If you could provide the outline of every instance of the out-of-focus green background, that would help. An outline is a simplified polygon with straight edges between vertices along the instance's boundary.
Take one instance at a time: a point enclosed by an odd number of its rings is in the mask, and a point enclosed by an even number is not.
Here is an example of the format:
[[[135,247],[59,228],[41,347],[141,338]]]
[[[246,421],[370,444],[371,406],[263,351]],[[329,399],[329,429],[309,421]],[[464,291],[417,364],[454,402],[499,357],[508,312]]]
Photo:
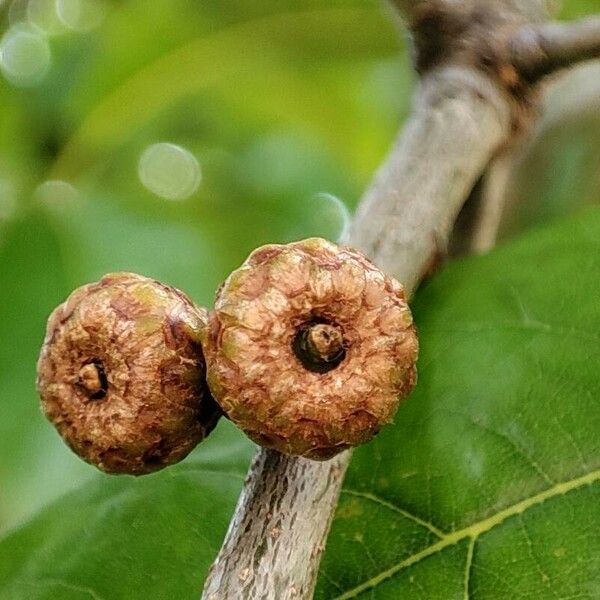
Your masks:
[[[209,306],[216,286],[257,245],[319,235],[335,240],[342,235],[354,207],[409,111],[414,79],[402,30],[385,4],[371,0],[230,0],[5,0],[0,2],[0,532],[22,521],[51,500],[93,476],[95,471],[72,455],[40,413],[35,390],[35,364],[48,314],[73,288],[115,270],[132,270],[180,287],[199,302]],[[581,71],[577,79],[550,96],[548,112],[512,180],[510,194],[516,210],[506,229],[509,234],[532,222],[551,219],[598,199],[600,187],[600,160],[594,151],[600,140],[600,69]],[[571,18],[600,10],[600,0],[565,1],[561,17]],[[240,434],[228,430],[213,446]]]

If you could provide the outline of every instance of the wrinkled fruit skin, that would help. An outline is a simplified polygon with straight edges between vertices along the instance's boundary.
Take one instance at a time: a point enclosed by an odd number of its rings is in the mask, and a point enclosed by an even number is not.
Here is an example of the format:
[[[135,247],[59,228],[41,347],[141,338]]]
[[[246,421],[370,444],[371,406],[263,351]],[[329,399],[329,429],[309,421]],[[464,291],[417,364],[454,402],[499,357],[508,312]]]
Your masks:
[[[314,238],[287,245],[270,245],[255,250],[243,265],[227,279],[217,294],[216,303],[203,338],[209,388],[225,413],[258,444],[285,453],[320,460],[328,459],[344,449],[367,442],[386,424],[391,422],[400,402],[415,385],[418,344],[411,314],[401,284],[378,269],[358,251]],[[341,363],[326,373],[313,372],[304,367],[292,348],[295,337],[302,327],[315,322],[326,322],[340,327],[343,332],[345,355]]]
[[[200,332],[206,325],[206,311],[197,307],[180,291],[139,275],[117,272],[78,289],[51,314],[38,364],[38,388],[44,413],[55,426],[68,445],[84,460],[107,472],[140,475],[155,471],[181,460],[212,430],[221,413],[205,386],[205,365],[200,343]]]

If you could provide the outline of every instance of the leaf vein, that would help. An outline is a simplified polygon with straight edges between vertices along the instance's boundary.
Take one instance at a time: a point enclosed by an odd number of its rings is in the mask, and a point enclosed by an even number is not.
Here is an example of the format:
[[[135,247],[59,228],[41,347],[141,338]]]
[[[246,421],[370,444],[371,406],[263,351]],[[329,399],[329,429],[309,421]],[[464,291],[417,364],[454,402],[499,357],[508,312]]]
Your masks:
[[[103,600],[103,597],[96,593],[93,589],[86,587],[80,586],[63,580],[55,579],[44,579],[36,582],[32,582],[32,585],[39,586],[53,586],[60,587],[64,588],[68,590],[80,592],[88,595],[94,600]]]
[[[469,600],[470,596],[469,589],[470,591],[470,579],[473,563],[474,547],[478,536],[473,536],[469,544],[466,561],[465,567],[464,584],[464,600]]]
[[[592,485],[600,480],[600,469],[576,478],[559,483],[539,493],[510,506],[483,520],[473,523],[465,528],[447,535],[442,539],[383,571],[354,588],[335,598],[334,600],[349,600],[375,587],[404,569],[418,563],[426,558],[433,555],[470,537],[477,537],[496,527],[511,517],[521,514],[533,507],[540,505],[553,498],[564,495],[579,488]]]
[[[344,488],[342,493],[367,500],[378,504],[401,515],[406,518],[427,529],[437,537],[441,539],[445,538],[447,534],[431,523],[372,493],[356,491]]]

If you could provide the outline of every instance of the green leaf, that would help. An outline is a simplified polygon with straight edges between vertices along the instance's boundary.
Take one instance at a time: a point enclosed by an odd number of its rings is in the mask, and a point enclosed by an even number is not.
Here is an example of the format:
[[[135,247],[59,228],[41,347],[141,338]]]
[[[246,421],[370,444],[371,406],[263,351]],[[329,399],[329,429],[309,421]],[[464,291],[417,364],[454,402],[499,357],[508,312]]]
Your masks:
[[[424,598],[430,599],[597,598],[600,588],[600,437],[600,377],[600,308],[597,295],[600,272],[600,211],[596,210],[575,221],[541,230],[487,256],[451,264],[417,296],[414,308],[421,339],[420,380],[414,394],[400,410],[395,423],[373,443],[357,450],[347,477],[323,564],[316,598]]]
[[[81,493],[70,496],[47,512],[44,519],[15,540],[10,555],[3,557],[1,571],[12,571],[9,583],[2,598],[55,599],[68,600],[91,598],[191,598],[197,595],[200,582],[218,548],[241,484],[242,474],[209,470],[177,468],[157,481],[150,479],[131,480],[98,479]]]
[[[600,458],[599,353],[600,310],[597,300],[597,283],[600,272],[600,210],[594,210],[579,219],[541,230],[488,255],[451,264],[417,296],[414,307],[421,337],[420,382],[414,395],[402,406],[395,423],[374,442],[356,451],[348,474],[323,563],[316,598],[425,598],[429,599],[593,598],[600,588]],[[229,423],[223,423],[185,464],[139,480],[98,475],[90,484],[51,506],[28,524],[0,540],[0,596],[1,600],[197,598],[204,577],[222,539],[241,486],[251,447]]]
[[[137,479],[126,476],[110,476],[99,474],[81,490],[71,493],[45,510],[28,524],[8,536],[0,545],[0,599],[5,600],[107,600],[197,598],[201,583],[220,545],[243,482],[252,446],[230,423],[221,423],[217,432],[202,445],[191,460],[156,474]]]

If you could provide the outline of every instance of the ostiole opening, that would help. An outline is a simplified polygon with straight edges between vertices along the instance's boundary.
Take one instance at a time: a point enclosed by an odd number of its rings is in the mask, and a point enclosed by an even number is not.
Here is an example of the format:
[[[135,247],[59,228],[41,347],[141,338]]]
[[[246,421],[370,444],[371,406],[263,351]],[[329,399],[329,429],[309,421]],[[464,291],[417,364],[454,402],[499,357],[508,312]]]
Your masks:
[[[108,382],[103,365],[100,361],[93,361],[83,366],[78,373],[78,384],[84,391],[89,400],[100,400],[104,398],[108,391]]]
[[[302,326],[298,331],[292,343],[292,347],[296,356],[307,370],[319,373],[326,373],[336,368],[344,360],[346,353],[342,328],[335,324],[324,322],[309,322]]]

